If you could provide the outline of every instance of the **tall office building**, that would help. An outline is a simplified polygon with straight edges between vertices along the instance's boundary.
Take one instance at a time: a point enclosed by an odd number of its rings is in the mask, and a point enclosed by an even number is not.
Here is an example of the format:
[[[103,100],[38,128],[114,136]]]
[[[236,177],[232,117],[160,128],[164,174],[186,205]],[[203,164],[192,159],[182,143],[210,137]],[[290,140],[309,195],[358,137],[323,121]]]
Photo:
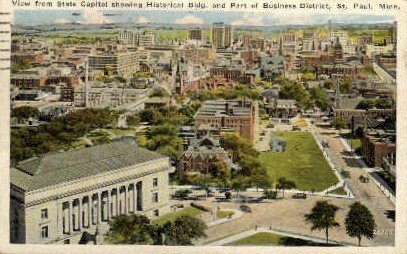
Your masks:
[[[203,40],[203,33],[202,29],[198,27],[193,27],[195,28],[190,28],[188,31],[188,39],[193,40],[199,40],[197,41]]]
[[[219,23],[213,23],[212,28],[212,45],[217,49],[224,49],[232,46],[233,40],[233,30],[231,26],[232,25],[223,24],[225,23],[221,22]]]

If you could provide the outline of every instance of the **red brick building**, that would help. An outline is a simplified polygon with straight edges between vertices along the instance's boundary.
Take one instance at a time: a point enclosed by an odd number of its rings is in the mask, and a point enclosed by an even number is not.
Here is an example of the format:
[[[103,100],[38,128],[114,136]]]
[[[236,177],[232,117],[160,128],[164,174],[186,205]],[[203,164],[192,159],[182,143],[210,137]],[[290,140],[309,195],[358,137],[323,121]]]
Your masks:
[[[257,136],[259,121],[259,110],[257,101],[245,100],[217,100],[215,101],[206,101],[200,110],[195,114],[195,128],[197,129],[202,125],[208,125],[216,128],[220,130],[227,129],[233,130],[249,140],[254,141]]]
[[[373,131],[375,132],[365,132],[362,138],[362,153],[368,165],[374,167],[381,167],[385,163],[389,163],[391,166],[396,164],[396,132]]]

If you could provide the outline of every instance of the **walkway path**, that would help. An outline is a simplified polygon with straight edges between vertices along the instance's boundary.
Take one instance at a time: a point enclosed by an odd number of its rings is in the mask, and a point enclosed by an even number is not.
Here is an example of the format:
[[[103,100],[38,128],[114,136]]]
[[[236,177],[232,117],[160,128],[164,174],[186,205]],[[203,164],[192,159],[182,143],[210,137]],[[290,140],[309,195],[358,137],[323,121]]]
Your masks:
[[[304,240],[311,241],[319,243],[326,243],[326,240],[321,238],[313,237],[306,236],[288,232],[267,228],[257,228],[257,230],[255,229],[248,230],[243,232],[217,241],[211,242],[206,245],[211,246],[221,246],[229,244],[245,238],[258,233],[273,233],[284,236],[289,237],[295,238],[299,238]],[[329,240],[328,243],[333,244],[338,244],[338,242]]]

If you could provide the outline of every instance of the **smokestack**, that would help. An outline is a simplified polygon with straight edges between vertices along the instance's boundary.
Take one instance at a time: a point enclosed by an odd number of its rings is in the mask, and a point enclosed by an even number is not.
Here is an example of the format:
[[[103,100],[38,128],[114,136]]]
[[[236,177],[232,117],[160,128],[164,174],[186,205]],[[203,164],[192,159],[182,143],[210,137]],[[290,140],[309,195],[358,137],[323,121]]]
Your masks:
[[[88,89],[89,83],[88,76],[89,78],[88,68],[89,62],[88,64],[88,59],[86,59],[85,64],[85,102],[84,104],[85,108],[88,107]]]

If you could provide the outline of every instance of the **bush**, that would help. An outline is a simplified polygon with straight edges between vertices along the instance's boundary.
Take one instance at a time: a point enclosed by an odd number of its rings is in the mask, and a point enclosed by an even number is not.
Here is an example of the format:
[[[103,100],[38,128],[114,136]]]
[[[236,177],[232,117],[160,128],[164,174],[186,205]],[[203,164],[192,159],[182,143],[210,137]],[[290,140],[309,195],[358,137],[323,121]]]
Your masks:
[[[276,199],[277,197],[277,192],[275,191],[265,191],[264,194],[263,198],[264,197],[266,199]]]

